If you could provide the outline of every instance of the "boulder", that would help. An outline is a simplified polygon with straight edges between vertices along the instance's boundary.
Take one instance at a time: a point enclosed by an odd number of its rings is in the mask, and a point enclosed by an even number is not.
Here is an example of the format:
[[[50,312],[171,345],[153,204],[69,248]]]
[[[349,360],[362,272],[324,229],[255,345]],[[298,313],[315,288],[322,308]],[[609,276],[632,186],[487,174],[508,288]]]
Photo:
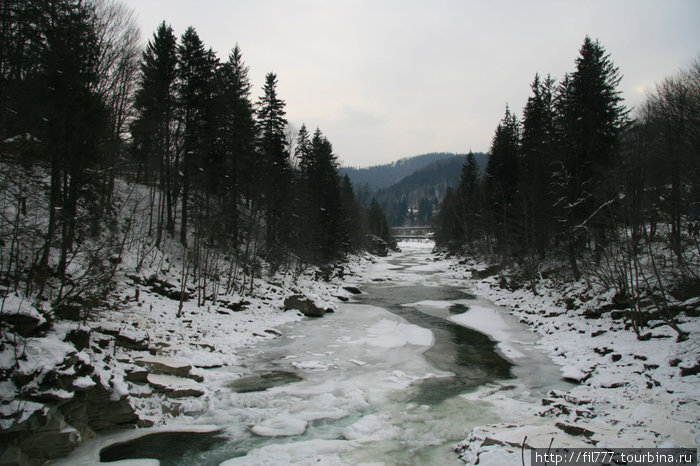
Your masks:
[[[80,443],[80,434],[74,429],[68,428],[57,430],[48,430],[39,432],[25,439],[19,443],[20,449],[31,458],[52,459],[59,458],[67,455],[73,451]]]
[[[284,302],[284,310],[297,310],[306,316],[311,317],[322,317],[326,313],[326,309],[317,307],[312,300],[302,295],[293,295],[286,298]]]
[[[362,292],[357,286],[347,285],[342,287],[344,288],[343,289],[353,294],[362,294]]]
[[[197,397],[201,396],[205,393],[198,384],[191,379],[168,375],[156,374],[149,374],[147,377],[148,383],[157,391],[163,393],[170,398]]]
[[[150,372],[156,374],[170,375],[178,377],[192,377],[190,373],[191,365],[188,363],[178,359],[164,356],[150,355],[135,358],[134,363],[141,367],[145,367]]]
[[[125,348],[140,351],[144,351],[149,349],[149,336],[147,332],[133,328],[122,328],[116,337],[115,345]]]
[[[0,316],[0,320],[10,325],[16,333],[26,338],[34,336],[36,332],[40,331],[39,326],[46,321],[39,314],[33,315],[18,313],[11,314],[7,313],[2,313]]]
[[[66,403],[60,406],[60,410],[69,424],[79,430],[82,435],[88,434],[92,431],[97,431],[126,428],[131,428],[138,421],[138,417],[129,403],[127,399],[113,400],[110,391],[98,384],[96,386],[86,391],[75,392],[74,398]]]
[[[90,342],[90,330],[85,328],[78,328],[69,331],[65,336],[64,341],[72,343],[78,351],[81,351],[89,346]]]

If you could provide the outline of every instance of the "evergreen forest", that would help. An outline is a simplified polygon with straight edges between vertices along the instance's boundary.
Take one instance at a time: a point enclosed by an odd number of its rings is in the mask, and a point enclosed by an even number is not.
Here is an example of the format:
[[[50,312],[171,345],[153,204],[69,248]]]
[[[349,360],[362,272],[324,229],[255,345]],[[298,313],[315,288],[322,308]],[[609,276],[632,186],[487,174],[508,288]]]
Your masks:
[[[657,85],[634,115],[625,107],[619,87],[622,75],[601,43],[586,36],[575,62],[575,69],[558,81],[551,76],[534,75],[530,95],[520,118],[507,106],[492,139],[485,175],[479,176],[473,153],[467,156],[458,185],[448,190],[436,217],[436,243],[450,252],[481,257],[514,271],[513,283],[526,286],[536,293],[538,281],[548,277],[567,283],[580,280],[614,291],[616,305],[631,309],[630,324],[639,336],[647,320],[653,315],[675,327],[672,299],[691,299],[700,286],[700,60]]]
[[[4,251],[0,272],[3,286],[51,301],[53,307],[74,300],[98,300],[109,292],[114,271],[126,249],[139,250],[139,265],[161,249],[184,258],[186,270],[205,298],[215,289],[244,292],[263,271],[298,274],[309,266],[324,266],[342,259],[345,254],[382,246],[373,233],[390,240],[381,211],[370,211],[358,202],[348,178],[339,176],[337,157],[331,144],[319,128],[294,130],[286,119],[285,102],[278,92],[278,76],[270,71],[261,90],[253,90],[241,49],[234,44],[225,62],[219,59],[191,26],[179,35],[163,21],[141,50],[134,13],[118,2],[67,0],[38,1],[3,2],[0,34],[0,116],[2,216],[0,242]]]

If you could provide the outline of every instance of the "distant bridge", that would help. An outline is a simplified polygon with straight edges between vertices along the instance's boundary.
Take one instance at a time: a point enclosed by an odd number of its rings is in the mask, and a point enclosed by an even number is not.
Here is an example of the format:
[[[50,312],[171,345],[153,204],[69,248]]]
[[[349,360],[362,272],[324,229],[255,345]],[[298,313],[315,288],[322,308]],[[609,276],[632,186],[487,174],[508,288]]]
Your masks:
[[[434,232],[434,228],[430,226],[415,226],[411,227],[392,227],[391,230],[393,237],[398,241],[418,241],[433,240]]]

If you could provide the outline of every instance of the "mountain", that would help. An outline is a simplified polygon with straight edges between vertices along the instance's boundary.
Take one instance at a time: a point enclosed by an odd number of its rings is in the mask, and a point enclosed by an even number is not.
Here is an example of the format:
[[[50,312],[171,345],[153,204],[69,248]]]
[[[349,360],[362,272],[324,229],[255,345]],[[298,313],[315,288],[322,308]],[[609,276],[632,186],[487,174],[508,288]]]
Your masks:
[[[340,175],[348,175],[353,185],[357,187],[362,187],[366,186],[370,192],[375,192],[380,189],[388,187],[398,182],[407,176],[439,160],[447,159],[455,156],[457,154],[449,153],[429,153],[411,157],[407,157],[391,163],[363,168],[347,167],[340,168]]]
[[[434,210],[444,197],[447,187],[457,185],[461,175],[461,170],[466,158],[465,154],[453,154],[447,157],[439,158],[419,169],[390,186],[377,190],[374,194],[382,207],[389,223],[393,226],[416,225],[424,225],[429,223]],[[474,153],[480,174],[483,174],[488,158],[488,154]]]

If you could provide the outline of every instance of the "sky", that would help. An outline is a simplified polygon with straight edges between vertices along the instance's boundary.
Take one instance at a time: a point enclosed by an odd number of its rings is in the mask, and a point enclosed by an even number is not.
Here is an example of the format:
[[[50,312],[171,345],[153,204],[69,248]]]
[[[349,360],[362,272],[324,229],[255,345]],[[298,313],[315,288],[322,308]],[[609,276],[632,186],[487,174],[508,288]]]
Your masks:
[[[191,25],[223,61],[237,43],[250,70],[253,101],[260,97],[266,73],[275,72],[278,79],[278,96],[286,102],[287,119],[296,130],[304,123],[312,131],[319,127],[332,144],[341,164],[351,166],[370,166],[428,152],[488,152],[496,126],[505,113],[506,104],[519,116],[528,98],[535,73],[550,74],[558,80],[575,69],[575,60],[586,35],[600,41],[623,76],[620,89],[629,109],[639,105],[655,85],[700,58],[700,0],[263,0],[122,0],[135,11],[145,44],[162,21],[171,25],[178,37]]]

